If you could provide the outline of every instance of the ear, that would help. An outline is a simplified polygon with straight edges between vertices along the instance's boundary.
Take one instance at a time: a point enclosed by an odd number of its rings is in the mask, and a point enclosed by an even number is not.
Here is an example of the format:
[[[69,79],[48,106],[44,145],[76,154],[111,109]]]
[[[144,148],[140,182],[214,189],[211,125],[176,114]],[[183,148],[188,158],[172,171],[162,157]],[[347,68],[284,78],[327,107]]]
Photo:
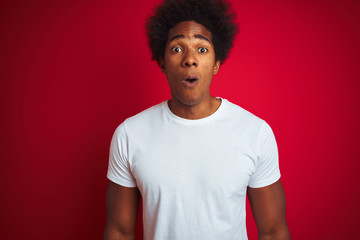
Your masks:
[[[158,62],[158,64],[163,74],[164,73],[165,75],[166,71],[165,67],[165,63],[164,59],[160,58]]]
[[[213,73],[214,75],[218,73],[221,63],[221,62],[222,61],[218,60],[215,62],[214,69]]]

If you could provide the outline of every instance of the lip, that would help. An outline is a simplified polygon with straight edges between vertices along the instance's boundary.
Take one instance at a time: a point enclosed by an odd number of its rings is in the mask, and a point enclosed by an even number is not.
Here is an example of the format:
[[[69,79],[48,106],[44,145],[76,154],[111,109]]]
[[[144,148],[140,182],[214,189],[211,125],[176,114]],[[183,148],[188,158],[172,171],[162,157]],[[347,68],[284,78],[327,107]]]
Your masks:
[[[198,75],[194,73],[189,73],[191,74],[186,75],[183,80],[184,81],[182,81],[185,86],[191,88],[195,86],[199,83],[199,79]],[[192,81],[191,82],[186,80],[189,79],[197,79]]]
[[[196,80],[191,82],[184,80],[183,79],[183,84],[187,87],[191,88],[196,86],[199,82],[199,79]]]

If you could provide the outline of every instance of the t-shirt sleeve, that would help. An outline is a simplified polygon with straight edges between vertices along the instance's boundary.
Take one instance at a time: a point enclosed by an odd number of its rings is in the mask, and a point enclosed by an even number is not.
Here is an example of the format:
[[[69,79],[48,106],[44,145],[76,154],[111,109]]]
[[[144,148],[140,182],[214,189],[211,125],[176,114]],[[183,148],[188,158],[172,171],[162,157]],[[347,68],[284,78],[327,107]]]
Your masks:
[[[264,120],[259,133],[258,146],[258,155],[256,163],[254,172],[250,178],[248,186],[254,188],[258,188],[267,186],[277,181],[280,177],[280,172],[279,165],[277,144],[272,130],[268,124]]]
[[[107,178],[113,182],[126,187],[135,187],[137,186],[135,178],[134,178],[130,169],[130,165],[128,159],[128,149],[127,145],[128,145],[127,137],[125,129],[125,125],[123,122],[115,131],[112,138],[110,146],[109,163],[108,167]]]

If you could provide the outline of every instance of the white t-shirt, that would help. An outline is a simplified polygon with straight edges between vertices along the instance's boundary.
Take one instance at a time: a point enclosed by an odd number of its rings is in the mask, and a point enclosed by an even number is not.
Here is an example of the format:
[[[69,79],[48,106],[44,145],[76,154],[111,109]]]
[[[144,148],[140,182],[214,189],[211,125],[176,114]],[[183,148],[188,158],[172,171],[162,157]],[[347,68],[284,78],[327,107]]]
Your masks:
[[[273,133],[268,124],[264,121],[238,106],[222,98],[222,103],[215,113],[205,118],[194,120],[180,118],[171,112],[166,101],[152,107],[124,121],[116,130],[113,136],[110,149],[110,157],[107,177],[113,182],[126,187],[139,187],[143,200],[144,240],[247,240],[245,213],[247,187],[257,188],[269,185],[277,181],[280,177],[277,147]]]

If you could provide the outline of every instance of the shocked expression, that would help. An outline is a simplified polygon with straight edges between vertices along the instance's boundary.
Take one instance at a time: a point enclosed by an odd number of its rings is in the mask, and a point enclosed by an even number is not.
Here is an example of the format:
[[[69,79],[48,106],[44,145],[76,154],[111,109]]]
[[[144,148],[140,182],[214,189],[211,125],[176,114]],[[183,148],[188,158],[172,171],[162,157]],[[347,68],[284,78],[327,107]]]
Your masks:
[[[212,40],[211,32],[207,30],[204,26],[193,21],[184,21],[169,30],[167,43],[165,48],[164,59],[159,60],[160,66],[163,73],[165,73],[171,90],[172,100],[187,105],[195,105],[210,99],[210,85],[214,74],[218,73],[220,62],[215,60],[215,52]]]

